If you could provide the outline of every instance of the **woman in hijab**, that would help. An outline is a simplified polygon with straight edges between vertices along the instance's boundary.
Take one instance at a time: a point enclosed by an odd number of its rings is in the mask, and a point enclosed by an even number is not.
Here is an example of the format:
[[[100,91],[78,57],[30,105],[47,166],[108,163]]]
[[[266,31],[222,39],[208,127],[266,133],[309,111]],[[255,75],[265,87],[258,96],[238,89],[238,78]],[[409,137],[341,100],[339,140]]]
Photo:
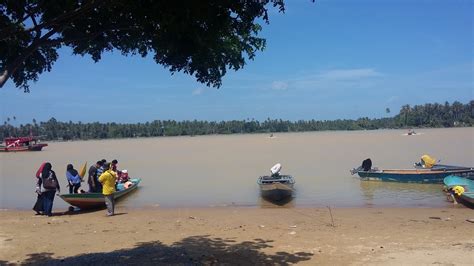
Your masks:
[[[45,163],[40,176],[37,180],[37,185],[36,189],[42,195],[43,201],[43,214],[48,216],[52,216],[52,210],[54,198],[56,191],[60,194],[60,186],[54,171],[52,170],[52,166],[49,162]]]
[[[70,194],[75,193],[75,194],[78,193],[78,190],[81,184],[81,178],[78,173],[78,171],[74,169],[72,164],[68,164],[67,167],[66,176],[69,186],[69,192]]]
[[[33,209],[36,213],[36,215],[42,215],[44,210],[43,205],[43,196],[39,187],[37,187],[35,191],[37,195],[37,199],[34,206],[33,205]],[[40,182],[37,180],[41,178],[41,174],[45,164],[47,163],[45,162],[41,164],[41,165],[37,171],[36,173],[37,183]]]

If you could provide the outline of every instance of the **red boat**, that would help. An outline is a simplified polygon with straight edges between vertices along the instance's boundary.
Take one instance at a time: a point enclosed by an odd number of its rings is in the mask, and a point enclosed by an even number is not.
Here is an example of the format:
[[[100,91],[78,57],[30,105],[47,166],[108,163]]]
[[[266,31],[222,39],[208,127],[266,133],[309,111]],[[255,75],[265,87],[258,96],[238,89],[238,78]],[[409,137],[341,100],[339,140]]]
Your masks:
[[[39,139],[38,138],[33,136],[28,136],[30,137],[9,137],[4,139],[5,145],[0,145],[0,152],[8,152],[29,151],[41,151],[43,147],[48,146],[48,144],[44,143],[39,143]]]

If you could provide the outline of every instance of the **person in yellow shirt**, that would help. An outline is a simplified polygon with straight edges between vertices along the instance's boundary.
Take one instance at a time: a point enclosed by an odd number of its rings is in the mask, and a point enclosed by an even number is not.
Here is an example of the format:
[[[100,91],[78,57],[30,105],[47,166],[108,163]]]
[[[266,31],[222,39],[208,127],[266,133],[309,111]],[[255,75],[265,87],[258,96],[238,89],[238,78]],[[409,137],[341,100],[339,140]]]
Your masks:
[[[103,186],[102,191],[103,196],[104,194],[105,201],[107,208],[107,216],[113,216],[114,214],[114,208],[115,206],[113,193],[115,192],[115,186],[117,178],[117,173],[110,169],[110,163],[106,163],[105,165],[104,163],[104,171],[99,177],[99,181],[102,185]]]

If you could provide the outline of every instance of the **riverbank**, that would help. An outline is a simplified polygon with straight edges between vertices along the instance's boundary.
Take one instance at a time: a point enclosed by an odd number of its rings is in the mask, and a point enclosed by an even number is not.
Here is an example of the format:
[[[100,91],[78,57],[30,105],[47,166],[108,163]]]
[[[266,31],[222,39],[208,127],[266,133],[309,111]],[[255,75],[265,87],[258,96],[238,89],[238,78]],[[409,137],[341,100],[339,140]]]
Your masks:
[[[474,241],[473,234],[474,224],[466,220],[474,219],[474,211],[460,206],[448,208],[332,208],[331,212],[326,208],[270,208],[266,209],[242,208],[163,209],[158,207],[147,209],[118,208],[116,217],[105,217],[105,211],[74,214],[58,213],[52,217],[35,216],[32,211],[0,210],[0,264],[17,263],[47,264],[52,265],[63,263],[80,265],[125,263],[134,264],[247,264],[283,264],[298,263],[310,265],[321,264],[325,265],[416,264],[451,264],[461,265],[474,263]]]

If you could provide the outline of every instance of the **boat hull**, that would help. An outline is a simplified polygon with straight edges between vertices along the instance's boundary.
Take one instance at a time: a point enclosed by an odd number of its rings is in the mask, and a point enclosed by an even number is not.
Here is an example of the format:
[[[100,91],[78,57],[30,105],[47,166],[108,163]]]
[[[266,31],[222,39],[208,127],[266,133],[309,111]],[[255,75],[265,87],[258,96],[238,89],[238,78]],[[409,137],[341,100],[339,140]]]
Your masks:
[[[288,198],[292,196],[294,189],[294,180],[292,176],[286,175],[274,177],[268,176],[261,176],[257,182],[260,188],[260,193],[262,197],[268,200],[273,201],[281,201]]]
[[[444,183],[447,189],[457,202],[462,204],[470,208],[474,208],[474,181],[469,179],[456,176],[449,176],[444,179]],[[460,195],[454,193],[451,189],[456,186],[461,186],[463,187],[465,191]]]
[[[361,180],[378,181],[398,182],[411,183],[443,183],[444,178],[450,175],[460,176],[470,178],[474,178],[474,168],[464,168],[466,169],[454,170],[432,170],[428,169],[392,170],[379,170],[361,171],[357,172]]]
[[[260,185],[260,189],[261,195],[262,197],[272,201],[280,201],[292,196],[293,190],[293,185],[283,184],[279,183],[275,183],[273,184],[266,184]]]
[[[101,208],[105,207],[105,201],[104,196],[100,193],[83,193],[81,194],[67,194],[59,195],[62,199],[71,205],[77,207],[81,209],[90,209]],[[133,185],[126,189],[118,191],[113,194],[115,200],[118,200],[129,193],[136,189],[141,180],[142,179],[136,178],[138,179],[131,179]]]
[[[47,144],[36,144],[34,145],[26,146],[10,147],[0,146],[0,152],[14,152],[31,151],[41,151],[43,147],[48,146]]]

